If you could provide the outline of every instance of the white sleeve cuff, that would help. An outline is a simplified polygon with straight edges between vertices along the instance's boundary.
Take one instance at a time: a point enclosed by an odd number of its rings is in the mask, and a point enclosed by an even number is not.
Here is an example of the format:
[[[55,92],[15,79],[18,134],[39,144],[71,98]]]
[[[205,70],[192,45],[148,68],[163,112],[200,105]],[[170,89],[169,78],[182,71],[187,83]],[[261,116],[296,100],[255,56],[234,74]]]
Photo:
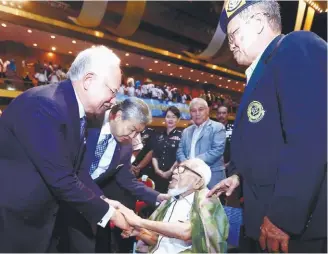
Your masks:
[[[108,211],[104,216],[97,224],[98,225],[104,228],[105,228],[108,223],[110,220],[115,211],[115,210],[116,209],[111,206],[109,206],[109,210]]]

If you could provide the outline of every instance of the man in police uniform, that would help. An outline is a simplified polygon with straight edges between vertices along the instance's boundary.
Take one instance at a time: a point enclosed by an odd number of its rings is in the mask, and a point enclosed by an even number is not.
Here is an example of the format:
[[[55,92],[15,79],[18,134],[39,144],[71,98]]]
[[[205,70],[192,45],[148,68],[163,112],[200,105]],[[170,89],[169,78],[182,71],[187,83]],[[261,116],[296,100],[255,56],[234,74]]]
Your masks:
[[[243,251],[253,251],[326,252],[327,227],[326,186],[327,151],[326,147],[327,133],[327,58],[327,43],[313,33],[304,31],[293,32],[287,35],[281,35],[281,20],[278,2],[272,1],[236,1],[228,0],[220,20],[222,30],[227,33],[230,49],[239,64],[249,66],[246,71],[247,85],[236,118],[231,146],[231,161],[229,167],[230,177],[217,184],[208,195],[225,193],[229,196],[238,185],[242,183],[245,204],[244,219],[246,234],[255,249]],[[306,121],[303,116],[307,113],[311,114],[312,121]],[[313,132],[313,122],[317,128]],[[315,105],[314,111],[310,105]]]
[[[216,119],[217,117],[218,122],[222,123],[225,127],[226,131],[226,141],[224,155],[224,162],[226,167],[230,160],[230,145],[233,128],[233,121],[229,121],[228,118],[228,108],[225,106],[219,106],[217,110],[217,114]]]

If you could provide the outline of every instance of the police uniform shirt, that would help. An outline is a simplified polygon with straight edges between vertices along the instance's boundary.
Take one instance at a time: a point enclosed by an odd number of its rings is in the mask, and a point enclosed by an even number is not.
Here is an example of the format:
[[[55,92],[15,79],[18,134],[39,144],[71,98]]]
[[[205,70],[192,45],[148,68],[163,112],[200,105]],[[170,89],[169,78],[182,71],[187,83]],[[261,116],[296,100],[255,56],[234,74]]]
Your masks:
[[[141,132],[141,138],[143,146],[142,150],[139,152],[136,158],[134,165],[138,165],[147,154],[148,152],[152,150],[152,146],[151,144],[152,140],[152,136],[155,135],[154,129],[146,127],[144,131]]]
[[[170,169],[176,160],[176,154],[181,137],[182,132],[176,129],[173,129],[168,135],[166,130],[161,133],[158,135],[156,137],[153,141],[152,146],[153,144],[153,157],[157,159],[158,161],[158,165],[161,170],[166,171]]]
[[[232,121],[227,121],[229,122],[225,125],[226,131],[226,143],[224,153],[224,163],[228,163],[230,160],[230,145],[232,133],[234,125]]]

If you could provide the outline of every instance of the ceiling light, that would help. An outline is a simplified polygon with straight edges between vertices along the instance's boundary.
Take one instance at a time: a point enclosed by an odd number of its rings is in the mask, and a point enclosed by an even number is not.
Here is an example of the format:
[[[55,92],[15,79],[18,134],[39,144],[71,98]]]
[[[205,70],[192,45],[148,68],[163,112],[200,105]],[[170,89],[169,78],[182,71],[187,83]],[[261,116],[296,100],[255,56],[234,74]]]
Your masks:
[[[184,76],[180,75],[180,78]]]
[[[6,5],[8,3],[6,1],[2,1],[2,4]]]
[[[219,86],[220,87],[222,87],[221,83]]]
[[[199,79],[195,80],[198,82],[199,82]]]
[[[236,85],[237,84],[240,82],[236,81]]]
[[[228,88],[228,86],[225,87]]]
[[[207,81],[204,81],[204,83],[207,83]]]
[[[129,56],[129,53],[126,53],[125,56]]]
[[[167,66],[171,66],[171,64],[167,64]]]
[[[183,67],[179,67],[180,70],[184,68]]]
[[[37,47],[37,44],[35,43],[32,45],[35,47]]]
[[[76,41],[74,40],[71,42],[74,44],[76,44]]]
[[[195,70],[191,69],[190,72],[193,72]]]
[[[126,62],[126,66],[129,66],[128,62],[127,64]]]
[[[28,33],[32,33],[32,30],[28,29],[27,31]]]
[[[157,59],[156,61],[155,59],[154,63],[158,63]]]
[[[92,44],[92,48],[95,48],[97,46],[93,45]]]
[[[173,74],[174,73],[170,73],[171,77]]]
[[[218,78],[221,80],[222,80],[222,77]]]
[[[192,77],[187,78],[190,80],[191,78]]]
[[[100,37],[101,35],[101,33],[99,31],[95,31],[95,35],[96,37]]]
[[[2,27],[6,27],[8,26],[4,23],[2,23],[1,25]]]
[[[203,73],[202,71],[201,75],[205,74]]]
[[[162,122],[162,124],[165,124],[165,122]]]
[[[56,51],[56,47],[54,47],[50,48],[54,51]]]
[[[164,72],[162,71],[161,69],[160,73]]]
[[[187,124],[184,124],[185,127]]]
[[[228,80],[228,82],[231,82],[231,80]]]
[[[152,71],[151,67],[149,70],[150,71]]]
[[[72,54],[72,51],[67,52],[70,54]]]
[[[245,83],[243,85],[245,88]]]
[[[141,60],[145,59],[143,58],[145,57],[141,57]]]
[[[52,57],[53,55],[52,51],[51,53],[50,51],[48,54],[49,57]]]
[[[240,91],[241,91],[241,89],[237,90]]]
[[[51,35],[51,38],[53,39],[57,38],[53,35]]]
[[[213,73],[212,75],[209,77],[213,77]]]

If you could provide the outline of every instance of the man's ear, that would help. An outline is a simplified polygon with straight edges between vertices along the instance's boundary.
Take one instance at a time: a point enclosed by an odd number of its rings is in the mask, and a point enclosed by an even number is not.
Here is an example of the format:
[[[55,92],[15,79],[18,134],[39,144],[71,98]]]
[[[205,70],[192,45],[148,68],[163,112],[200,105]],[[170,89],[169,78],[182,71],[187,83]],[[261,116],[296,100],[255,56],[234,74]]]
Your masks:
[[[83,81],[83,86],[84,90],[88,90],[92,82],[93,77],[94,79],[94,74],[92,73],[88,73],[84,76]]]
[[[113,120],[116,121],[120,121],[122,118],[122,112],[120,109],[117,113],[116,111],[116,114],[113,115]]]
[[[197,180],[196,183],[194,185],[194,189],[198,190],[202,187],[203,187],[205,183],[203,179],[204,178],[199,178],[198,182]]]
[[[255,23],[256,27],[256,32],[257,34],[261,34],[264,28],[264,16],[259,14],[257,14],[255,18],[254,16],[254,19],[253,19]]]

